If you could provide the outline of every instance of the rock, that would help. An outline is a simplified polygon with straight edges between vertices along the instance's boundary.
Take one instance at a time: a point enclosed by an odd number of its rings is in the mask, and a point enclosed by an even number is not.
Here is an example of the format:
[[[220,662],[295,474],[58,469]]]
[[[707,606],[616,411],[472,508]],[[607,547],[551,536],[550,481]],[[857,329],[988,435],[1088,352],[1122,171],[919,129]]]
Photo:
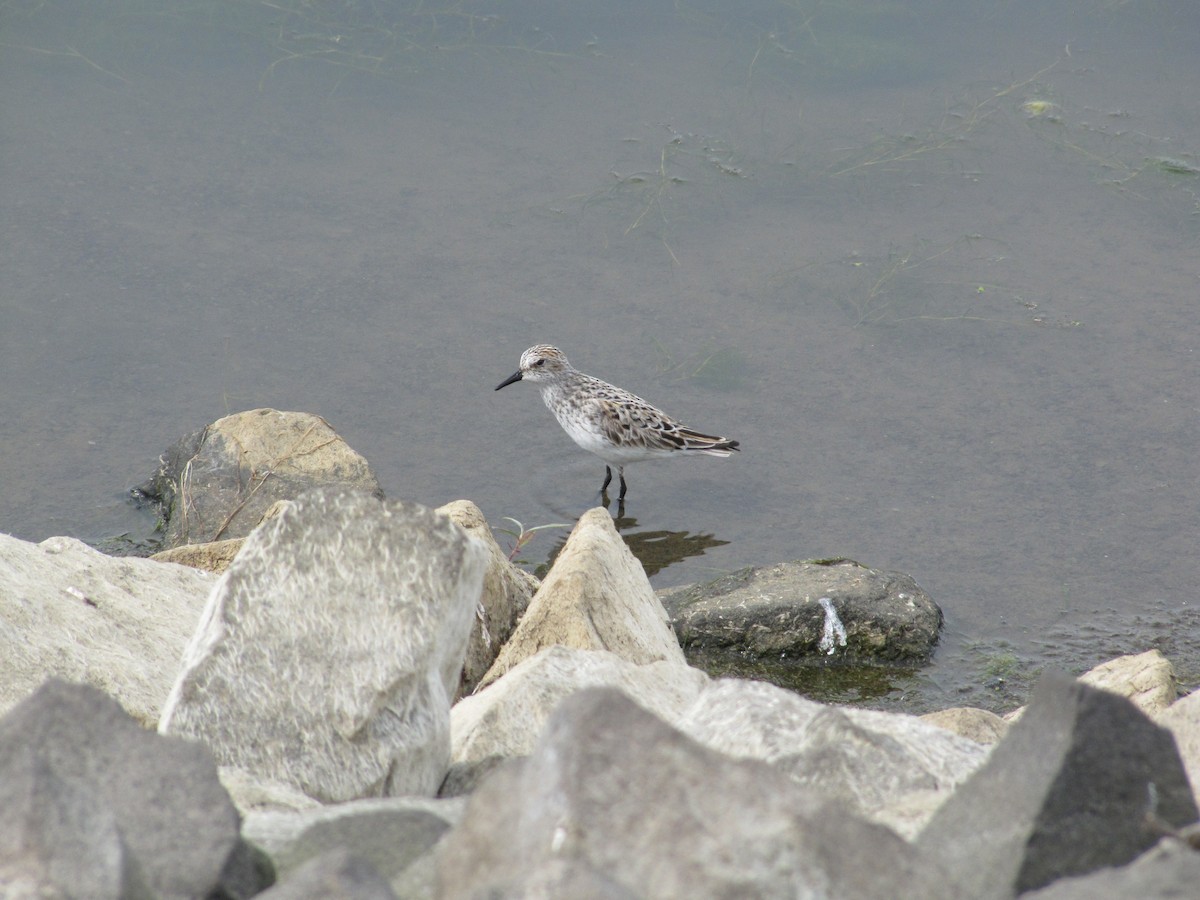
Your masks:
[[[244,543],[244,538],[235,538],[226,540],[185,545],[162,551],[151,555],[150,560],[173,563],[186,566],[215,574],[222,574],[228,567]]]
[[[493,771],[507,763],[512,758],[494,755],[475,760],[469,760],[461,762],[452,762],[440,787],[437,796],[442,799],[452,799],[466,796],[473,792]]]
[[[1042,679],[1027,710],[992,751],[988,760],[938,811],[918,838],[917,845],[961,880],[967,897],[1001,898],[1040,888],[1058,879],[1128,863],[1155,843],[1156,837],[1144,827],[1145,813],[1152,808],[1169,826],[1178,827],[1196,820],[1197,810],[1171,734],[1153,724],[1129,700],[1052,673]]]
[[[829,561],[785,563],[765,568],[748,568],[704,584],[671,593],[663,598],[680,641],[688,653],[720,652],[744,657],[791,661],[914,665],[928,660],[937,642],[942,622],[941,610],[908,574],[872,570],[847,559]]]
[[[216,765],[203,747],[193,742],[159,736],[140,727],[116,702],[96,689],[52,679],[0,721],[0,781],[9,800],[0,819],[0,870],[11,862],[14,849],[48,863],[52,886],[67,895],[184,898],[215,896],[246,897],[270,884],[253,872],[253,854],[245,853],[238,833],[239,817],[217,778]],[[83,876],[99,854],[106,859],[93,870],[101,892],[71,890],[72,880]],[[248,892],[227,890],[233,884],[250,885]],[[24,806],[27,816],[13,814]]]
[[[243,837],[265,851],[273,860],[281,883],[288,884],[302,868],[331,849],[346,850],[371,865],[393,888],[405,884],[409,869],[424,856],[461,817],[466,803],[461,800],[435,800],[407,797],[355,801],[296,813],[264,812],[248,814],[242,830]],[[431,892],[433,875],[431,858],[424,877]]]
[[[328,484],[360,489],[382,499],[382,492],[365,459],[348,446],[320,416],[258,408],[228,416],[179,441],[163,455],[158,473],[136,491],[161,505],[165,522],[164,549],[247,536],[262,520],[266,511],[279,499],[293,499],[309,488]]]
[[[769,684],[723,678],[704,689],[679,721],[679,729],[710,748],[734,756],[765,760],[797,782],[818,791],[855,812],[892,826],[907,836],[916,833],[938,804],[986,760],[986,748],[908,715],[821,705]]]
[[[152,727],[157,720],[178,667],[178,663],[216,578],[192,569],[140,559],[108,557],[71,538],[53,537],[35,545],[0,533],[0,714],[32,694],[49,675],[93,685],[117,699],[137,720]]]
[[[670,723],[676,721],[709,680],[700,670],[666,660],[638,666],[606,651],[586,651],[554,645],[517,665],[500,679],[478,693],[459,701],[451,710],[452,759],[456,764],[475,763],[490,759],[523,756],[531,752],[544,725],[562,699],[586,687],[618,687],[641,706]]]
[[[552,883],[587,886],[587,896],[658,898],[697,897],[953,897],[955,888],[894,833],[822,802],[820,797],[758,760],[735,760],[699,745],[612,688],[591,688],[572,695],[555,712],[531,756],[498,769],[473,793],[462,821],[436,848],[441,897],[532,896],[531,886]]]
[[[555,644],[586,650],[607,650],[637,665],[663,660],[686,666],[683,654],[667,620],[666,613],[651,587],[640,564],[617,533],[610,514],[600,506],[581,516],[518,626],[479,685],[486,686],[522,661]]]
[[[1195,692],[1178,700],[1166,709],[1159,712],[1155,718],[1157,724],[1168,729],[1172,734],[1192,786],[1194,794],[1200,794],[1200,692]]]
[[[522,879],[520,896],[530,898],[570,898],[574,900],[641,900],[642,895],[622,885],[605,874],[580,863],[550,859],[524,875]]]
[[[315,857],[301,867],[286,881],[257,896],[260,900],[396,900],[396,895],[385,878],[368,862],[344,849],[328,851]]]
[[[497,543],[480,509],[468,500],[459,500],[437,509],[487,547],[489,558],[484,578],[481,602],[471,634],[457,697],[465,696],[471,693],[493,663],[500,649],[509,639],[539,586],[538,580],[510,562]]]
[[[1177,686],[1172,665],[1159,650],[1151,650],[1140,654],[1123,656],[1102,664],[1080,676],[1078,680],[1087,685],[1116,693],[1129,699],[1147,715],[1153,716],[1170,706],[1177,698]]]
[[[1101,664],[1079,676],[1078,680],[1083,683],[1127,698],[1151,717],[1166,709],[1177,698],[1177,688],[1173,667],[1160,651],[1152,650],[1140,654],[1122,656]],[[1011,725],[1022,717],[1026,709],[1022,706],[1008,712],[1002,718]]]
[[[955,707],[919,716],[922,720],[981,744],[990,746],[996,743],[1007,733],[1010,723],[993,712],[970,707]]]
[[[245,816],[252,812],[273,811],[292,812],[320,808],[320,803],[292,786],[268,779],[258,777],[243,769],[233,766],[222,766],[217,769],[220,780],[241,816]]]
[[[55,897],[124,898],[153,896],[144,881],[138,862],[125,843],[113,814],[89,791],[55,775],[46,761],[28,748],[13,748],[11,756],[0,765],[0,807],[5,813],[0,819],[0,893],[5,897]],[[19,883],[23,890],[13,890]]]
[[[221,763],[287,784],[322,802],[436,791],[449,763],[449,700],[456,688],[486,564],[486,550],[445,517],[412,503],[386,502],[347,488],[321,488],[302,495],[278,517],[253,533],[212,594],[199,629],[185,653],[184,667],[164,710],[160,731],[201,738]]]
[[[1062,879],[1047,887],[1021,895],[1023,900],[1134,900],[1165,900],[1197,896],[1197,886],[1200,882],[1200,853],[1179,841],[1167,838],[1126,867],[1120,868],[1103,868],[1083,876]]]

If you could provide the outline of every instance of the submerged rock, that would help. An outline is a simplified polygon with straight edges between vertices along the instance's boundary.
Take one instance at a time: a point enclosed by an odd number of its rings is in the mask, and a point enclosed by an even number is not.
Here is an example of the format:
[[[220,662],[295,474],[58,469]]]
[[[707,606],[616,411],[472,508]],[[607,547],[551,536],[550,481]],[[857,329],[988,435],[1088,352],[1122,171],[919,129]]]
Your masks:
[[[668,593],[662,597],[682,646],[690,654],[716,651],[751,658],[813,663],[911,665],[928,661],[937,642],[943,619],[941,610],[909,575],[867,568],[851,560],[840,559],[829,561],[791,562],[768,567],[745,569],[707,583]]]

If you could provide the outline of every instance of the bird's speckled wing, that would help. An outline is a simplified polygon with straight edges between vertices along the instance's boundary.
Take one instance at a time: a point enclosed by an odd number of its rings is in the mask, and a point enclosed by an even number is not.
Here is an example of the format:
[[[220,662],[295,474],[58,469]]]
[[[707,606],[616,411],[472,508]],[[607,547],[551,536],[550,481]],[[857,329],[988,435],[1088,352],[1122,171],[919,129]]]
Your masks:
[[[697,432],[686,427],[640,397],[588,375],[590,403],[597,414],[602,434],[616,447],[653,454],[687,451],[728,457],[731,450],[738,450],[738,442]]]

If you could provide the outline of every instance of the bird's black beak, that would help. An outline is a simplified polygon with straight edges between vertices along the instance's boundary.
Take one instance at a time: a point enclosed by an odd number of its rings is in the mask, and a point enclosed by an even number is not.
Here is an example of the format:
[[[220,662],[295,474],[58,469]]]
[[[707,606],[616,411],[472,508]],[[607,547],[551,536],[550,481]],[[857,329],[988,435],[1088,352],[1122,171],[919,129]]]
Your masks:
[[[510,377],[498,385],[495,389],[497,391],[517,381],[522,380],[522,372],[519,370]]]

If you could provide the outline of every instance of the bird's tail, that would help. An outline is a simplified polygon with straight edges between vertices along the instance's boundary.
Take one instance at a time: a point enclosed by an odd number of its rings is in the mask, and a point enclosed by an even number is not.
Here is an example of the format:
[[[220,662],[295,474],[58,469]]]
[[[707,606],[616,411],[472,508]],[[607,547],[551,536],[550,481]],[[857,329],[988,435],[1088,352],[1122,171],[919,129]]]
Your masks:
[[[689,451],[721,457],[729,457],[733,451],[740,451],[739,441],[717,436],[707,435],[686,429],[680,429],[678,435],[683,441],[683,448]]]

